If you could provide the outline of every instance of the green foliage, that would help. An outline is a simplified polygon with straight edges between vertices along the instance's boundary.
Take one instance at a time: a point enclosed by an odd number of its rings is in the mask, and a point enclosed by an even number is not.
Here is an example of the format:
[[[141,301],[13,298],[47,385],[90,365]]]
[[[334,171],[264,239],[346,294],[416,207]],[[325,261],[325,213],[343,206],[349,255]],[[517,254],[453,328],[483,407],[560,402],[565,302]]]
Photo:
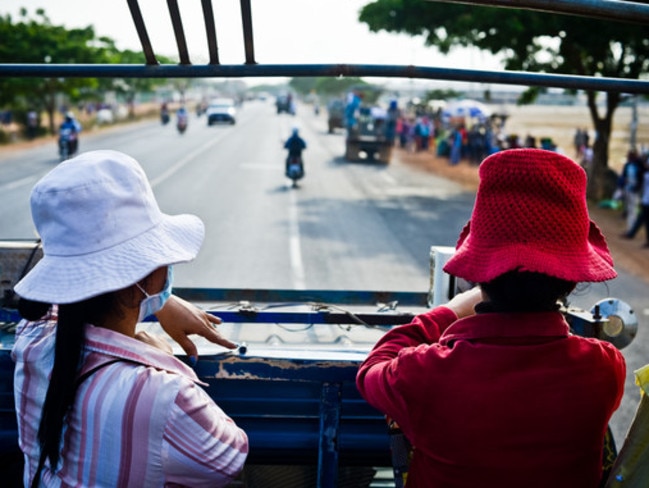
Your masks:
[[[292,78],[289,82],[289,87],[299,94],[305,95],[315,90],[318,81],[318,77],[300,77],[298,78]]]
[[[9,14],[0,18],[0,63],[81,63],[104,62],[108,59],[105,54],[109,46],[96,39],[93,28],[89,26],[85,28],[69,29],[53,25],[42,9],[37,10],[35,18],[29,18],[27,12],[23,9],[20,20],[15,23]],[[15,104],[17,99],[24,99],[23,103],[27,103],[39,109],[48,108],[53,102],[53,94],[64,92],[73,100],[77,99],[84,90],[96,88],[98,84],[95,79],[62,78],[50,79],[28,78],[24,79],[4,78],[0,82],[0,104]]]
[[[471,46],[503,56],[506,69],[517,70],[586,75],[597,75],[636,79],[649,69],[649,26],[625,24],[617,22],[516,9],[493,8],[459,4],[438,3],[425,0],[376,0],[362,8],[359,19],[375,32],[382,30],[424,36],[428,45],[437,47],[442,53],[448,53],[452,46]]]
[[[529,104],[534,102],[540,93],[546,92],[547,89],[539,87],[530,87],[522,93],[518,98],[517,105],[524,105]]]
[[[426,93],[425,97],[425,101],[436,100],[449,100],[459,98],[462,93],[452,89],[434,89],[436,90],[431,90]]]
[[[0,16],[0,62],[7,63],[100,64],[144,64],[144,54],[131,51],[118,51],[113,40],[107,37],[97,37],[92,26],[70,29],[60,26],[53,25],[43,9],[36,10],[33,17],[29,15],[26,9],[22,9],[18,20],[14,20],[10,15]],[[101,101],[106,91],[115,91],[129,101],[133,99],[136,92],[152,91],[157,86],[167,81],[156,79],[107,79],[85,78],[1,78],[0,83],[0,107],[8,107],[17,112],[29,110],[46,111],[50,114],[50,130],[53,130],[52,116],[56,109],[55,105],[56,95],[61,93],[72,103],[87,100]],[[165,57],[162,62],[168,61]]]
[[[305,95],[312,92],[327,98],[332,98],[343,95],[354,89],[373,92],[370,97],[374,98],[374,92],[379,89],[357,77],[301,77],[291,79],[289,86],[298,93]]]

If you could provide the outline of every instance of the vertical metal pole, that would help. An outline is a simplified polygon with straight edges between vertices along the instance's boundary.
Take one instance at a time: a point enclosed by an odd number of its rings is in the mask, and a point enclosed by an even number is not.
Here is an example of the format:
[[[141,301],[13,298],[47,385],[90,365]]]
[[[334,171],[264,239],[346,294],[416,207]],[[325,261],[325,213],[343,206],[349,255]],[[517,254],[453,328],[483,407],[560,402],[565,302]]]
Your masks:
[[[338,476],[338,441],[341,401],[341,384],[324,382],[322,388],[320,407],[320,431],[318,457],[318,475],[317,488],[328,488],[337,486]]]
[[[250,65],[256,64],[254,52],[254,45],[252,21],[251,7],[250,0],[240,0],[244,39],[245,57],[246,59],[245,64]]]

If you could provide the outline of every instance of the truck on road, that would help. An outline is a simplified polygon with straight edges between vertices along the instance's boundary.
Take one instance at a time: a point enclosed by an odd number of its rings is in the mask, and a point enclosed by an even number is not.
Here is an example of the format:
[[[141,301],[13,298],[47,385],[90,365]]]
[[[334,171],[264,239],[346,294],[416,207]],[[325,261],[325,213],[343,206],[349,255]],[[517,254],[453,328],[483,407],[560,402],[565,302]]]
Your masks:
[[[388,164],[390,161],[394,144],[394,128],[390,129],[390,123],[386,111],[376,107],[362,107],[358,107],[357,114],[347,128],[345,159],[351,161],[367,160],[372,161],[378,161]]]

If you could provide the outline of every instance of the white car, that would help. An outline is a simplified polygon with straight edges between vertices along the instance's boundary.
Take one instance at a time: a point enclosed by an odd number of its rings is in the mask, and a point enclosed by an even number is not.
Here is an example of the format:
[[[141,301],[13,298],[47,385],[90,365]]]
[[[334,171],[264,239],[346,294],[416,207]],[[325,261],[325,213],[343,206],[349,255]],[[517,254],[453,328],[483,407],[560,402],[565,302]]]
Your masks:
[[[208,127],[219,122],[224,122],[234,125],[236,122],[236,109],[234,99],[222,98],[220,99],[216,99],[210,102],[206,111]]]

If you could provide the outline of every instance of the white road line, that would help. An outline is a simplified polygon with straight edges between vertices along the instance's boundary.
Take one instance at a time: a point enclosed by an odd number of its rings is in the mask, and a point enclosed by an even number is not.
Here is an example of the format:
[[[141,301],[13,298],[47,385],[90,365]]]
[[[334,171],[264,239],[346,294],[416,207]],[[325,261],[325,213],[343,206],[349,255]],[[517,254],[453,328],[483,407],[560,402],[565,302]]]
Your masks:
[[[293,285],[294,289],[306,289],[304,268],[302,259],[298,219],[297,202],[296,191],[290,190],[289,217],[289,235],[290,257],[292,273]]]
[[[170,177],[187,164],[200,153],[206,150],[220,141],[220,138],[215,138],[209,140],[203,145],[198,148],[180,160],[156,178],[151,180],[151,186],[154,188],[165,180]]]
[[[29,176],[0,186],[0,190],[4,191],[7,190],[12,190],[20,187],[26,185],[35,183],[37,180],[37,178],[33,176]]]
[[[385,171],[382,172],[378,174],[388,183],[391,184],[396,185],[397,183],[396,179],[391,175]]]

